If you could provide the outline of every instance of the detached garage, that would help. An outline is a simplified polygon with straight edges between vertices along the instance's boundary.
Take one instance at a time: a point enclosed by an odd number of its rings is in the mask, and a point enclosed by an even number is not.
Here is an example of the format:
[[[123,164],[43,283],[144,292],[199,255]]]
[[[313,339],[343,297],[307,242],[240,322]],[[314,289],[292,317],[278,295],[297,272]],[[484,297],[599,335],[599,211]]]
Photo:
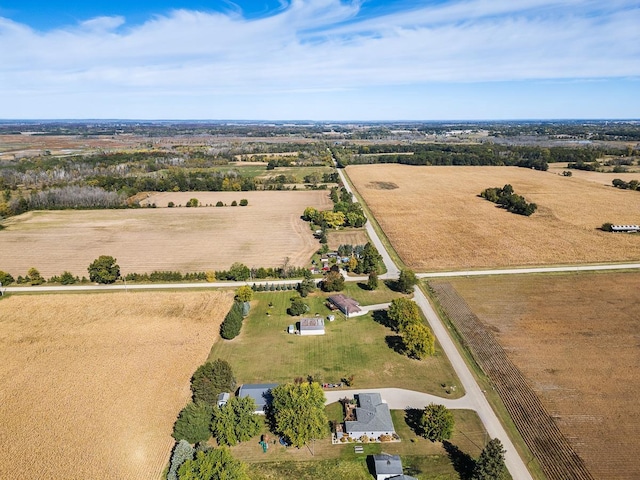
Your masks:
[[[319,317],[313,318],[301,318],[300,323],[299,333],[301,336],[308,335],[324,335],[325,333],[324,319]]]

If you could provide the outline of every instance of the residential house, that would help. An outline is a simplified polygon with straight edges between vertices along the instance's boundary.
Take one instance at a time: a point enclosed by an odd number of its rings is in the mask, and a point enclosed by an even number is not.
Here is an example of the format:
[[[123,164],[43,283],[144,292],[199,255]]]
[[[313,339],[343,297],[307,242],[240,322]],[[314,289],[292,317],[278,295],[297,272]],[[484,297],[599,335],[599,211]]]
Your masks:
[[[359,303],[355,300],[342,294],[331,295],[327,300],[331,306],[340,310],[347,317],[358,315],[362,311],[359,306]]]
[[[392,436],[395,434],[395,430],[388,405],[387,403],[383,402],[379,393],[360,393],[355,396],[357,403],[352,416],[353,420],[345,420],[345,425],[343,434],[357,440],[364,436],[374,439],[378,439],[381,435]]]
[[[239,397],[250,397],[254,399],[256,406],[255,414],[265,414],[265,409],[271,402],[273,398],[271,392],[272,389],[278,386],[278,384],[273,383],[271,384],[245,384],[240,387],[238,394]]]

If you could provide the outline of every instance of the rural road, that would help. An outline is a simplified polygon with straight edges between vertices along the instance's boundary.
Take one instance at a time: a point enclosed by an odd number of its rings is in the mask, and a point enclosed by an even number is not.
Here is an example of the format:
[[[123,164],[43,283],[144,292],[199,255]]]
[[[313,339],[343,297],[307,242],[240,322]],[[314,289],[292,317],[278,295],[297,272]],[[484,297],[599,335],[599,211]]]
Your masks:
[[[383,258],[383,262],[387,271],[385,274],[380,276],[381,279],[394,279],[398,277],[400,272],[390,256],[384,245],[380,239],[372,224],[371,219],[368,217],[365,226],[368,235],[374,245],[382,257]],[[334,164],[344,187],[351,195],[354,201],[358,201],[357,200],[344,174],[343,169],[337,167],[337,160],[332,156]]]
[[[626,269],[640,269],[640,263],[630,263],[628,264],[585,265],[571,266],[543,267],[517,268],[509,269],[476,270],[421,273],[415,274],[419,278],[433,278],[450,277],[471,276],[494,275],[523,274],[566,272],[595,271],[615,270]]]

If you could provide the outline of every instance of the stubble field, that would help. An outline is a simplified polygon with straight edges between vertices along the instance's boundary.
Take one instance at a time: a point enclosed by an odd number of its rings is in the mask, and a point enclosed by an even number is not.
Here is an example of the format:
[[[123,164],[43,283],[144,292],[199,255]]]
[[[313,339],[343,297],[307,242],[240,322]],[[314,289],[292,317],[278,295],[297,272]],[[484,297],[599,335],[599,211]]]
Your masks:
[[[198,198],[202,204],[215,204],[218,200],[229,205],[234,200],[248,199],[249,205],[245,207],[150,208],[118,210],[62,211],[35,211],[5,220],[5,230],[0,231],[0,269],[15,276],[26,275],[29,268],[36,267],[44,277],[61,274],[65,269],[78,276],[87,276],[87,266],[100,255],[110,255],[116,258],[123,274],[151,272],[155,270],[190,272],[227,269],[235,262],[241,262],[250,267],[281,266],[287,256],[291,265],[303,266],[319,246],[307,224],[300,219],[305,207],[310,206],[323,209],[332,208],[326,191],[304,192],[199,192],[160,194],[151,197],[159,206],[173,200],[176,205],[185,205],[189,198]]]
[[[393,165],[348,166],[347,172],[401,258],[410,267],[418,271],[482,268],[507,266],[627,261],[640,260],[640,235],[614,234],[603,232],[598,229],[603,223],[640,223],[640,193],[620,190],[577,178],[562,177],[552,173],[514,167],[433,167]],[[539,209],[530,217],[513,214],[478,196],[486,187],[501,187],[508,183],[512,185],[516,193],[537,204]]]
[[[218,333],[219,325],[232,301],[231,293],[199,292],[195,293],[123,293],[80,295],[13,296],[0,301],[0,457],[0,478],[15,479],[157,479],[168,461],[173,442],[171,435],[173,422],[190,397],[189,379],[195,369],[204,361]]]
[[[596,274],[470,278],[460,278],[448,280],[480,319],[493,333],[511,360],[522,372],[575,451],[582,457],[594,478],[628,480],[640,478],[640,461],[636,453],[640,450],[640,409],[637,400],[640,389],[638,334],[640,330],[640,273],[617,273],[613,274]]]

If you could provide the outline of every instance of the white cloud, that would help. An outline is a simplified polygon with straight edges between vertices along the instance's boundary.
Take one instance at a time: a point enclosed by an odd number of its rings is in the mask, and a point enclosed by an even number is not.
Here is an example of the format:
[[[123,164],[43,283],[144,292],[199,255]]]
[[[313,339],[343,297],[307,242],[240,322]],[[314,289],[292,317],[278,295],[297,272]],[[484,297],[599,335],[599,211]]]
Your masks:
[[[0,17],[0,100],[21,91],[42,95],[97,94],[102,95],[149,94],[254,94],[309,91],[326,91],[382,85],[408,85],[432,82],[467,82],[545,79],[640,77],[640,11],[635,0],[611,0],[605,4],[591,0],[474,0],[454,2],[366,19],[358,18],[359,3],[342,3],[338,0],[295,0],[270,16],[247,21],[235,10],[227,14],[177,10],[167,16],[156,16],[141,25],[128,27],[123,17],[98,17],[68,28],[42,32]]]

